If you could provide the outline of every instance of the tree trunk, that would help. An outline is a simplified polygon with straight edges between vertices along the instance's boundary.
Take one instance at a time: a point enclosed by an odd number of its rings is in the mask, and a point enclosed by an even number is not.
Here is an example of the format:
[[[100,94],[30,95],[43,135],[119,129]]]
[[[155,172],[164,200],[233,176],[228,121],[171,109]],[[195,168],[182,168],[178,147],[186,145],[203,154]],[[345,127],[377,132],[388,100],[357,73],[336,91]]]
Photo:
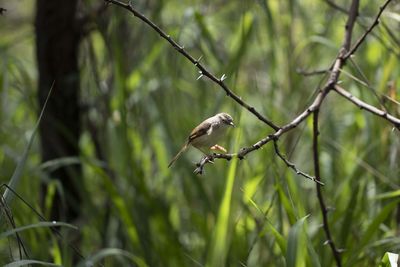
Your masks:
[[[39,74],[38,97],[40,109],[42,108],[50,88],[54,82],[53,90],[43,117],[40,127],[41,153],[43,162],[64,157],[74,157],[79,155],[79,138],[81,130],[80,122],[79,95],[80,80],[78,66],[79,31],[76,22],[76,16],[77,0],[60,1],[48,0],[37,0],[35,25],[36,35],[36,52]],[[56,193],[53,198],[52,208],[50,213],[53,220],[73,220],[79,216],[81,196],[78,185],[81,185],[81,165],[69,165],[47,173],[49,178],[58,182]],[[42,182],[42,201],[47,193],[48,182]]]

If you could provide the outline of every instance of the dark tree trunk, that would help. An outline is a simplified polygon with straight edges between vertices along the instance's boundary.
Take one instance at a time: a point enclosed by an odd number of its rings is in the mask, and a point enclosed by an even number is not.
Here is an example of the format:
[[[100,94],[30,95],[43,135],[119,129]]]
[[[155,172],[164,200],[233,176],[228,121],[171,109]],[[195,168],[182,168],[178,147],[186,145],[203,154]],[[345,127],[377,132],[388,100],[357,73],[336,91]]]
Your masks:
[[[78,65],[79,32],[76,23],[76,16],[77,0],[58,1],[50,0],[37,0],[35,25],[36,35],[36,51],[39,74],[38,99],[41,108],[53,83],[54,87],[40,126],[41,150],[43,162],[64,157],[73,157],[79,155],[78,143],[81,130],[79,104],[79,91],[80,83]],[[79,208],[81,199],[79,187],[81,176],[81,167],[77,165],[69,165],[47,173],[50,179],[56,180],[62,188],[57,187],[57,191],[53,199],[51,214],[52,219],[69,221],[78,217],[80,212]],[[47,194],[48,182],[43,182],[42,191],[42,198]]]

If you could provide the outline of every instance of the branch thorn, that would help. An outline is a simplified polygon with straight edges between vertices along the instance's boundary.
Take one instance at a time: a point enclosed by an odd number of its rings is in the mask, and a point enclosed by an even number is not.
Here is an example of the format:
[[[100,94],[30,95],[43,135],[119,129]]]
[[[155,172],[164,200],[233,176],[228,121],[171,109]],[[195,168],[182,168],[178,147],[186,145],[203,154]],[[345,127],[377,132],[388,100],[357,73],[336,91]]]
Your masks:
[[[227,77],[225,74],[223,74],[220,79],[221,82],[225,80]]]

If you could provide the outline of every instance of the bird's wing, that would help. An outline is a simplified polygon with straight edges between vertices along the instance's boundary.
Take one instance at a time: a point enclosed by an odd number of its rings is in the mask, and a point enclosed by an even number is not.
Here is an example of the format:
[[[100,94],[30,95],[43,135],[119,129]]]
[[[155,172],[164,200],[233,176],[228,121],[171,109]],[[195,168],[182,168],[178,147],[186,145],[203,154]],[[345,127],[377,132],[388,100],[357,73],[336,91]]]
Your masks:
[[[202,123],[195,128],[194,128],[189,137],[188,140],[189,143],[200,136],[206,135],[204,134],[210,135],[212,131],[212,123],[206,121]]]

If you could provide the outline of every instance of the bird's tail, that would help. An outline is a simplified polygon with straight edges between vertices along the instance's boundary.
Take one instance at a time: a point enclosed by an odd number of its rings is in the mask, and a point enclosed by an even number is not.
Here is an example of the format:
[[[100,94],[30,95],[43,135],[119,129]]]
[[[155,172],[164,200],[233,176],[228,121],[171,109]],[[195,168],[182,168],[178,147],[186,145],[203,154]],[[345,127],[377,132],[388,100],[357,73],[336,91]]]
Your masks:
[[[181,155],[187,148],[188,146],[187,142],[174,157],[170,162],[168,165],[168,168],[172,166],[172,165]]]

